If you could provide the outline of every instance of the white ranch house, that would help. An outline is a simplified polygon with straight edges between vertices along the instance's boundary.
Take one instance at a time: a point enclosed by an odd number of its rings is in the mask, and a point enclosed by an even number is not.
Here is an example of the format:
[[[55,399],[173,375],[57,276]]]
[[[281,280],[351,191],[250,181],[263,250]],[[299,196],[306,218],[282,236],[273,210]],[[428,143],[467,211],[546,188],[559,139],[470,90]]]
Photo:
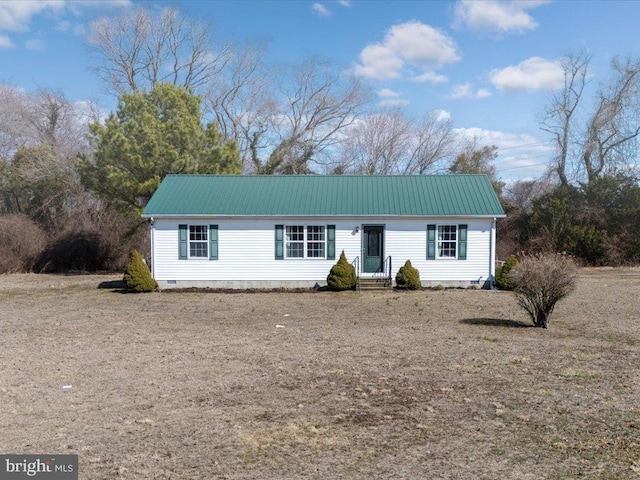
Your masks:
[[[396,176],[253,176],[169,175],[164,179],[141,215],[151,222],[151,272],[161,288],[209,287],[214,288],[288,288],[326,285],[326,277],[342,251],[355,267],[360,278],[395,278],[398,269],[408,258],[419,271],[423,286],[490,286],[494,277],[496,233],[496,219],[504,217],[504,212],[488,178],[484,175]]]

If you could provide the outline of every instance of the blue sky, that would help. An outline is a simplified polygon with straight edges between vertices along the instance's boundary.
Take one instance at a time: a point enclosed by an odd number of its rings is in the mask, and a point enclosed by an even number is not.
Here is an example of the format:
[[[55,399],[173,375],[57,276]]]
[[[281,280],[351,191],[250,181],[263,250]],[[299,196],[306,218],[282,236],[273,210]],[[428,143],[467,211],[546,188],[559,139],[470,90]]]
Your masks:
[[[327,58],[357,73],[372,86],[378,105],[400,105],[416,118],[436,109],[450,116],[459,135],[478,135],[487,143],[499,146],[500,155],[496,163],[500,177],[508,181],[540,176],[553,153],[548,137],[539,129],[539,117],[553,90],[561,85],[562,75],[558,63],[562,56],[585,49],[593,55],[591,89],[608,78],[612,56],[638,56],[639,1],[371,1],[359,0],[289,1],[226,1],[138,2],[131,0],[44,0],[40,1],[0,0],[0,81],[30,91],[41,87],[61,90],[70,101],[94,100],[106,110],[114,109],[115,99],[105,94],[99,79],[88,69],[91,63],[84,45],[92,21],[101,16],[113,16],[140,5],[153,9],[173,5],[186,14],[211,23],[217,40],[268,40],[268,61],[275,63],[294,64],[313,54]]]

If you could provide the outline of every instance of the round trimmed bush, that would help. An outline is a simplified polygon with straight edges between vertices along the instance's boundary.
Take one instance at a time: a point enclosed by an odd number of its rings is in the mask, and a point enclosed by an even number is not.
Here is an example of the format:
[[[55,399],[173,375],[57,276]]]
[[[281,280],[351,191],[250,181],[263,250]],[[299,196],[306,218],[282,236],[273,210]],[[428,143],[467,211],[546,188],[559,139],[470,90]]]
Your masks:
[[[347,260],[343,250],[338,261],[331,269],[327,279],[327,285],[333,290],[341,291],[344,290],[351,290],[355,289],[357,282],[356,272],[354,266],[347,262]]]
[[[407,260],[403,266],[399,269],[395,278],[397,287],[410,290],[416,290],[421,288],[421,283],[418,270],[412,266],[410,260]]]
[[[123,280],[126,288],[136,293],[151,292],[158,289],[158,284],[152,277],[148,266],[143,260],[141,255],[137,250],[133,250],[125,271]]]

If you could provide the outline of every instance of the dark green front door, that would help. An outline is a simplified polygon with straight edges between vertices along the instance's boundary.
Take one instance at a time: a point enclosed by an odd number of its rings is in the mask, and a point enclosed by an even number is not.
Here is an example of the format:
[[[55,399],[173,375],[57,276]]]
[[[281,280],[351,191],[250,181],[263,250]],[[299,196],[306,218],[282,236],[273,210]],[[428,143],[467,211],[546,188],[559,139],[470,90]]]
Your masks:
[[[382,272],[383,252],[383,226],[364,226],[363,229],[363,272],[367,273]]]

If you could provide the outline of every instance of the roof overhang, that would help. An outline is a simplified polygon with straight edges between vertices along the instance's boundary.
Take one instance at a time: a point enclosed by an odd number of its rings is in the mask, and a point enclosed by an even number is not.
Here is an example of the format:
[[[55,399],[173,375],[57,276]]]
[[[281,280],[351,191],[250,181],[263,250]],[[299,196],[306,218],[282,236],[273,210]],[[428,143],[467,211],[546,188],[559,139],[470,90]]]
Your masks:
[[[413,215],[382,214],[374,215],[358,215],[352,214],[346,215],[339,215],[331,214],[321,215],[317,214],[311,215],[290,214],[268,215],[220,214],[210,213],[212,214],[146,214],[142,213],[141,218],[213,218],[221,218],[267,219],[287,218],[361,218],[365,219],[380,218],[433,218],[437,217],[448,218],[470,218],[485,219],[506,218],[506,214],[485,214],[481,215],[473,214],[435,214]]]

